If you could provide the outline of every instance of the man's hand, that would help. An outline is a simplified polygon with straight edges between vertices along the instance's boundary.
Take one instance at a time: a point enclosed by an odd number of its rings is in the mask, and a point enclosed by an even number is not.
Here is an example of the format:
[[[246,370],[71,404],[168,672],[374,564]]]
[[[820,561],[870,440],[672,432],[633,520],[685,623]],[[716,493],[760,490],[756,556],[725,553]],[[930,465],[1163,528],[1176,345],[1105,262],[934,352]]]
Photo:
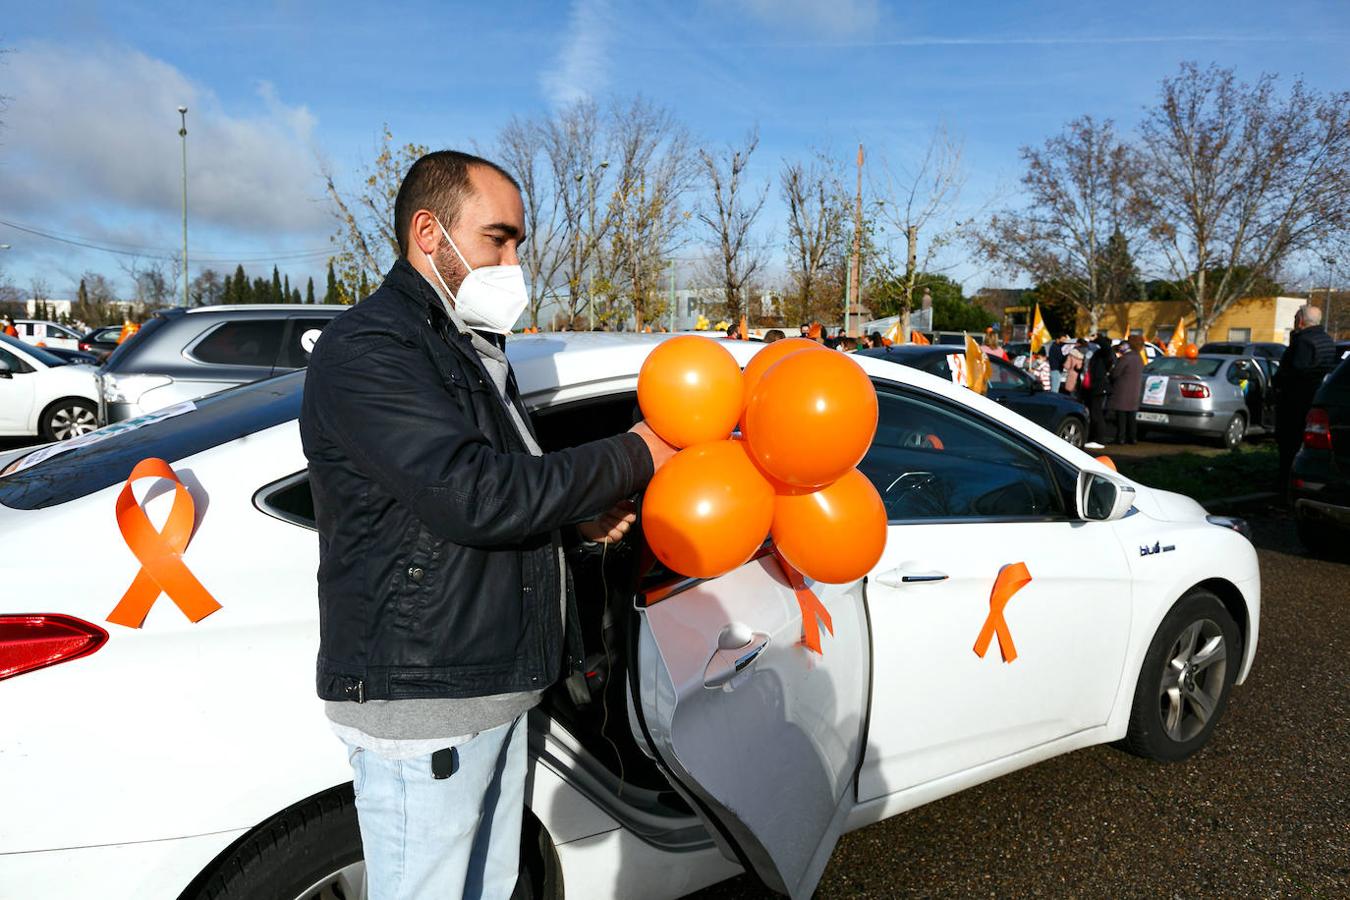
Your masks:
[[[675,455],[679,449],[658,436],[644,420],[631,427],[630,432],[637,434],[646,442],[653,461],[654,470],[659,471],[663,464]]]
[[[616,543],[622,540],[637,519],[634,504],[630,501],[623,501],[593,521],[582,523],[577,526],[578,531],[583,539],[592,542]]]

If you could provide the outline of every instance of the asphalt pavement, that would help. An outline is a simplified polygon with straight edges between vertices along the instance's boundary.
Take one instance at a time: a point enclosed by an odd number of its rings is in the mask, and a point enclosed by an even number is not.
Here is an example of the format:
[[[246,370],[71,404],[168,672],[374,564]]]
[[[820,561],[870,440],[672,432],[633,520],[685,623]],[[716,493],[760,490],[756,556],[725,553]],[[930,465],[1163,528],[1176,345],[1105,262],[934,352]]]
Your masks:
[[[820,884],[817,897],[1082,897],[1087,898],[1350,897],[1350,573],[1350,564],[1309,559],[1296,540],[1291,518],[1270,507],[1248,514],[1254,526],[1263,583],[1262,623],[1255,666],[1246,684],[1236,689],[1208,747],[1184,763],[1155,764],[1103,745],[1050,760],[842,837]],[[706,900],[770,896],[747,875],[690,896]]]

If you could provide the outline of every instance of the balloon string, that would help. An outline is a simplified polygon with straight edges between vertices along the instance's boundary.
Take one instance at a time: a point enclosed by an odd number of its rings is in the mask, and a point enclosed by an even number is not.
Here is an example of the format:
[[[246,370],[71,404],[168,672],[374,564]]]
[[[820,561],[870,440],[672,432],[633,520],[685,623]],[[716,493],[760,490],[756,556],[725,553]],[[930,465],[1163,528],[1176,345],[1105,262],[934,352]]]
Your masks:
[[[773,555],[790,586],[794,591],[801,613],[803,636],[802,643],[811,651],[823,655],[819,627],[822,623],[830,635],[834,634],[832,617],[817,595],[808,587],[802,574],[786,560],[775,544],[773,548]]]

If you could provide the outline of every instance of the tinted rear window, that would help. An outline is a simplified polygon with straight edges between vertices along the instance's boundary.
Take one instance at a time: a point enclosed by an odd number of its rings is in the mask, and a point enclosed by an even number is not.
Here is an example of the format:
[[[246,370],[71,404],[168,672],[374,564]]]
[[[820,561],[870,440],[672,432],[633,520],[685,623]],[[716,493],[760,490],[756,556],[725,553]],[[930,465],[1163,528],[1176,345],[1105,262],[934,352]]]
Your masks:
[[[197,400],[193,411],[118,434],[108,439],[57,454],[30,467],[0,478],[0,504],[17,509],[37,509],[64,503],[124,481],[138,462],[152,456],[173,463],[207,449],[297,418],[303,391],[304,373],[293,373],[228,390]]]
[[[1215,375],[1224,360],[1206,359],[1190,360],[1178,357],[1157,359],[1146,366],[1145,371],[1150,374],[1171,375],[1191,375],[1203,377]]]
[[[276,362],[286,324],[285,319],[257,319],[227,322],[215,328],[193,347],[191,355],[201,362],[234,366],[273,367]]]

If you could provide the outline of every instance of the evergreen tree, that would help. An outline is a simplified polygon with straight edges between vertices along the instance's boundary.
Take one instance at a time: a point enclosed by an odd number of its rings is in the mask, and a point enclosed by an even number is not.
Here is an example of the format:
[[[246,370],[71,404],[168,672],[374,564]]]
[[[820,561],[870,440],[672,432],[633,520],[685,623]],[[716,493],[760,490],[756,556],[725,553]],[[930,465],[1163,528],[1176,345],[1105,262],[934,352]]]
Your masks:
[[[249,302],[256,303],[266,303],[271,302],[272,292],[272,284],[267,280],[261,277],[254,279],[252,290],[252,296]]]
[[[80,280],[77,295],[78,302],[83,308],[88,302],[88,293],[86,284],[86,280],[82,277]]]
[[[325,304],[337,304],[341,302],[340,295],[334,270],[331,258],[328,263],[327,274],[327,286],[324,301]]]
[[[234,280],[233,298],[230,302],[237,304],[241,304],[250,302],[251,298],[247,277],[241,264],[239,264],[236,269]]]
[[[285,302],[282,292],[282,286],[277,266],[274,264],[270,289],[268,295],[269,299],[267,302],[277,304]]]
[[[286,302],[298,305],[302,303],[302,298],[298,288],[293,288]]]
[[[282,296],[283,298],[281,302],[288,303],[294,302],[291,299],[291,289],[289,281],[289,274],[287,274],[283,280]]]
[[[315,303],[314,285],[312,276],[308,278],[305,299],[304,303],[312,305]]]

